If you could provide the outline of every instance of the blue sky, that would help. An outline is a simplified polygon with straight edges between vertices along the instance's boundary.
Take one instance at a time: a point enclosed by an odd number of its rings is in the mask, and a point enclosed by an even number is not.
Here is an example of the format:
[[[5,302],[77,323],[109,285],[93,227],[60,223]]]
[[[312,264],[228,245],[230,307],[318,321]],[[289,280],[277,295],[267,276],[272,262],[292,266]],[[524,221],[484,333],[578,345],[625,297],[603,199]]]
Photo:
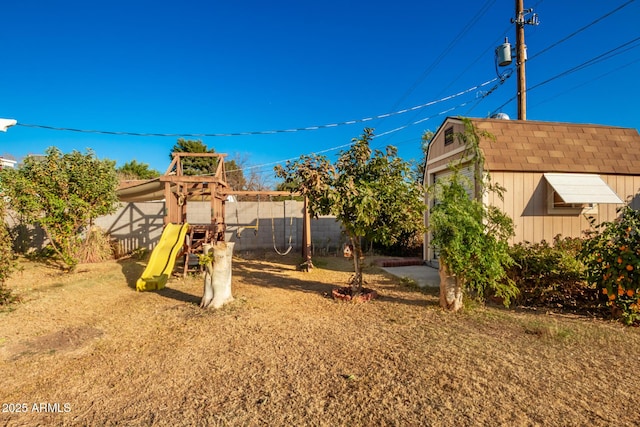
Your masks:
[[[495,68],[494,49],[507,37],[515,45],[514,0],[461,0],[456,2],[327,0],[320,2],[280,1],[101,1],[4,1],[1,18],[0,117],[16,119],[19,124],[0,134],[0,154],[21,157],[41,153],[53,145],[65,152],[90,148],[100,157],[115,160],[118,166],[134,159],[164,173],[177,136],[134,136],[46,129],[37,126],[111,132],[158,134],[212,134],[259,133],[241,136],[192,136],[219,152],[242,157],[259,171],[270,174],[274,163],[314,152],[334,156],[367,126],[375,128],[374,147],[396,145],[403,159],[420,159],[420,135],[426,130],[435,131],[447,116],[485,117],[499,109],[515,119],[516,72],[500,85]],[[525,5],[539,15],[540,26],[526,26],[528,106],[528,120],[588,123],[640,128],[638,77],[640,73],[640,1],[528,0]],[[320,129],[266,134],[261,132],[316,127]],[[412,111],[383,118],[377,116],[420,106]]]

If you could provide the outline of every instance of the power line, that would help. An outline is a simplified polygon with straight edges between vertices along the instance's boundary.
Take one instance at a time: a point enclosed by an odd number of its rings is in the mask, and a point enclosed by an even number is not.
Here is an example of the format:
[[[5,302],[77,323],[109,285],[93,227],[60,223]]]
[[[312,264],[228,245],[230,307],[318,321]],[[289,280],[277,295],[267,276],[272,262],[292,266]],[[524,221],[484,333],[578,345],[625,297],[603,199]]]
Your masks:
[[[57,127],[43,125],[16,123],[19,126],[52,130],[113,135],[156,137],[223,137],[257,135],[269,135],[316,130],[363,123],[420,110],[438,103],[453,99],[496,82],[497,77],[486,82],[463,91],[431,102],[398,111],[360,119],[328,124],[289,129],[227,133],[147,133],[112,131],[91,130]],[[417,120],[412,121],[404,125],[381,133],[374,137],[378,138],[395,133],[399,131],[463,107],[475,102],[467,114],[497,89],[503,82],[499,82],[480,97],[463,103],[430,116]],[[494,2],[496,0],[487,0],[478,13],[449,44],[436,60],[432,66],[425,71],[422,78],[410,89],[409,93],[417,87],[421,82],[442,60],[459,40],[463,37]],[[533,56],[529,60],[533,59],[544,53],[622,9],[636,0],[630,0],[620,6],[544,49]],[[598,58],[605,56],[638,40],[638,38],[623,45],[553,77],[536,85],[528,90],[534,89],[555,80],[604,60]],[[247,168],[241,170],[247,170],[261,168],[295,159],[287,159]],[[353,143],[349,143],[323,150],[315,154],[325,153],[350,146]],[[497,109],[501,109],[515,98],[515,96]],[[638,46],[627,47],[627,51]],[[480,57],[470,65],[476,64]],[[537,1],[536,6],[543,1]],[[462,74],[467,71],[468,67]]]
[[[493,6],[494,1],[487,1],[476,15],[456,37],[447,48],[452,48],[459,39],[470,30],[473,25]],[[443,87],[440,93],[446,92],[449,87],[450,87],[466,73],[490,51],[494,49],[496,42],[494,41],[481,53],[460,73],[446,86]],[[407,92],[401,99],[402,100],[408,96],[424,79],[440,61],[438,58],[429,69],[425,70],[423,75]],[[502,35],[495,40],[501,40],[511,28],[511,24],[503,31]],[[501,80],[509,77],[512,70],[507,72],[505,76],[500,76]],[[446,49],[441,54],[442,57],[447,54],[450,49]],[[540,0],[535,4],[534,8],[538,6],[544,0]],[[475,105],[480,103],[486,96],[482,96]],[[416,113],[409,121],[409,122],[415,119],[419,114]],[[489,93],[493,92],[500,85],[498,85],[489,91]],[[474,105],[469,111],[473,110],[475,107]],[[395,105],[400,104],[399,100]]]
[[[514,69],[512,68],[505,71],[502,75],[502,77],[499,84],[497,84],[493,87],[485,94],[467,111],[465,115],[467,116],[488,96],[496,90],[506,81],[506,79],[510,78],[513,73]]]
[[[422,74],[404,94],[398,99],[392,108],[393,110],[404,101],[426,78],[446,56],[460,40],[475,24],[487,11],[495,2],[495,0],[487,0],[477,13],[475,15],[456,36],[430,65],[424,70]]]
[[[536,103],[536,105],[540,105],[545,103],[562,95],[592,83],[597,80],[601,79],[622,69],[630,66],[636,63],[640,62],[640,58],[635,60],[634,60],[607,72],[582,83],[564,91],[555,94],[551,97]]]
[[[458,105],[439,112],[430,116],[418,120],[413,122],[381,133],[373,136],[374,139],[403,130],[409,127],[422,123],[431,119],[451,112],[468,105],[474,101],[472,100],[468,100]],[[295,158],[290,158],[267,163],[259,165],[251,166],[241,169],[236,169],[232,171],[227,171],[227,173],[231,172],[242,171],[242,172],[254,169],[259,169],[299,159],[299,157],[293,157]],[[311,154],[322,154],[351,146],[353,142],[345,144],[314,152]],[[482,95],[482,99],[488,96],[507,80],[505,79],[498,81],[498,84]]]
[[[431,116],[419,120],[381,133],[373,136],[373,139],[388,135],[402,130],[414,125],[422,123],[432,118],[443,115],[467,105],[472,101],[468,101],[453,107],[449,108]],[[250,166],[242,169],[238,169],[230,171],[227,171],[227,173],[240,171],[243,172],[255,169],[261,169],[267,167],[272,166],[290,161],[298,160],[300,156],[296,157],[280,160],[259,165]],[[310,153],[316,155],[330,152],[349,147],[354,143],[349,141],[349,143]]]
[[[553,77],[535,85],[528,90],[534,89],[555,80],[614,56],[635,48],[639,46],[630,46],[634,43],[640,40],[640,37],[638,37],[595,57],[588,60],[577,66],[571,68],[560,73]],[[473,101],[467,101],[459,105],[440,112],[434,115],[415,121],[411,123],[379,134],[373,137],[376,138],[405,129],[406,128],[426,121],[432,118],[448,113],[471,103]],[[480,102],[491,94],[510,77],[512,73],[509,73],[493,87],[481,97],[469,111],[473,110]],[[254,166],[242,169],[242,171],[253,169],[257,169],[282,163],[288,161],[297,160],[297,157]],[[353,143],[349,143],[334,147],[315,153],[318,154],[336,150],[350,146]],[[516,98],[514,96],[505,103],[493,111],[499,111]],[[624,65],[626,66],[631,65],[631,63]]]
[[[527,60],[530,61],[571,38],[601,21],[605,19],[627,6],[636,0],[630,0],[625,3],[608,12],[586,25],[573,32],[567,36],[553,43],[540,51]],[[515,100],[518,96],[513,96],[507,100],[504,104],[493,110],[492,114],[499,111],[511,102]],[[591,60],[581,64],[585,67]],[[561,77],[563,75],[557,75],[556,77],[550,80]],[[540,0],[536,5],[540,4],[543,0]],[[526,89],[530,90],[536,87],[536,86]],[[548,83],[549,81],[544,82]]]
[[[414,83],[400,98],[394,105],[392,109],[396,108],[399,105],[413,92],[440,63],[453,48],[476,23],[482,18],[495,2],[495,0],[487,0],[481,7],[480,9],[474,16],[462,29],[447,46]],[[479,56],[478,59],[472,64],[455,79],[440,91],[440,94],[444,92],[462,75],[476,62],[481,58]],[[407,121],[406,125],[410,126],[410,123],[420,114],[416,114]]]
[[[231,133],[144,133],[121,131],[90,130],[74,128],[58,127],[35,124],[17,123],[18,126],[33,128],[37,128],[49,130],[112,135],[125,136],[150,137],[227,137],[257,135],[269,135],[285,133],[291,133],[324,129],[356,124],[403,114],[422,109],[456,98],[481,88],[495,82],[497,77],[480,84],[451,95],[446,96],[442,98],[409,108],[365,118],[335,123],[299,128]]]
[[[537,88],[552,81],[588,67],[596,64],[612,57],[623,53],[639,46],[639,45],[628,47],[630,45],[640,40],[640,36],[617,47],[595,57],[577,66],[558,74],[531,87],[527,90],[532,90]],[[626,49],[620,51],[620,49],[627,47]]]
[[[535,85],[528,88],[527,90],[530,91],[565,76],[588,67],[603,61],[604,60],[640,46],[639,45],[627,47],[640,40],[640,36],[619,46],[590,59],[576,66],[562,72]],[[516,99],[516,96],[513,96],[503,104],[492,111],[494,113],[499,111],[512,101]],[[621,51],[620,50],[626,47],[627,48]]]
[[[488,53],[495,49],[495,45],[499,43],[505,36],[511,28],[510,25],[503,33],[482,52],[478,55],[474,61],[469,65],[448,84],[442,91],[446,91],[451,85],[457,81],[473,67],[477,63],[484,58],[486,58],[487,53]]]
[[[635,1],[636,0],[630,0],[625,3],[619,6],[618,7],[577,30],[565,37],[550,45],[533,55],[529,60],[531,60],[564,42],[590,27],[612,15]]]

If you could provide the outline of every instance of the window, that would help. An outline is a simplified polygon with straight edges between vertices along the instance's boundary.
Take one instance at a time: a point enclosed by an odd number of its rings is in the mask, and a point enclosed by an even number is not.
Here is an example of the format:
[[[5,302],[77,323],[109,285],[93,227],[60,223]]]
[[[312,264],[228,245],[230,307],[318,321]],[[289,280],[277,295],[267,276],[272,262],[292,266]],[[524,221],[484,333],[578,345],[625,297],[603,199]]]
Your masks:
[[[568,203],[564,201],[558,192],[554,190],[552,186],[548,184],[547,188],[548,198],[548,206],[547,212],[550,214],[575,214],[575,215],[584,213],[597,214],[597,204],[593,203]]]
[[[599,175],[585,174],[553,173],[545,173],[544,176],[547,182],[547,210],[549,214],[571,214],[575,215],[583,213],[597,214],[597,203],[604,203],[618,204],[623,202]]]
[[[451,144],[454,140],[454,136],[453,127],[450,127],[446,129],[444,133],[444,145],[446,146]]]

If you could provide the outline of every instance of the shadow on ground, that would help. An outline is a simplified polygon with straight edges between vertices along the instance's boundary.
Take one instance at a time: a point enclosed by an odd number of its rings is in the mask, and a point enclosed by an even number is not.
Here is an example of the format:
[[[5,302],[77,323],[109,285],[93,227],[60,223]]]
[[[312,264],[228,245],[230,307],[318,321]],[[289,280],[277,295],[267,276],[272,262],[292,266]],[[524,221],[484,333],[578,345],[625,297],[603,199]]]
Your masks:
[[[326,281],[313,280],[305,273],[296,271],[300,263],[300,257],[296,255],[280,256],[268,254],[261,257],[241,258],[233,257],[233,277],[249,286],[258,286],[266,288],[276,288],[292,291],[317,294],[330,299],[334,289],[347,286],[350,274],[337,275],[334,273],[350,273],[354,270],[350,260],[337,257],[322,257],[313,259],[317,269],[327,270]],[[430,297],[426,302],[424,296],[434,295],[434,291],[430,289],[422,289],[404,281],[400,278],[386,273],[378,267],[367,265],[364,270],[365,278],[365,287],[375,289],[379,295],[377,301],[421,306],[433,304]],[[137,281],[145,269],[145,261],[128,258],[118,262],[126,279],[128,287],[135,290]],[[167,286],[163,290],[152,291],[164,297],[191,304],[199,304],[201,296],[179,290],[174,286],[175,278],[170,280]],[[336,282],[330,283],[330,277],[337,277]],[[368,283],[374,277],[375,282]]]
[[[144,261],[136,260],[130,258],[118,260],[118,263],[121,267],[123,275],[125,276],[128,287],[129,287],[135,290],[137,281],[141,276],[145,269],[145,265]]]
[[[201,298],[199,296],[184,292],[172,287],[166,287],[162,289],[155,291],[150,291],[156,293],[166,298],[174,299],[174,300],[188,303],[198,305],[200,304]]]
[[[349,276],[342,275],[339,282],[333,283],[305,279],[303,274],[302,278],[290,275],[297,267],[297,257],[281,257],[277,262],[257,259],[234,259],[233,270],[234,277],[241,279],[245,284],[303,292],[320,294],[327,298],[331,298],[332,290],[347,286]],[[424,296],[437,295],[437,291],[430,289],[421,289],[416,286],[402,283],[400,279],[390,274],[386,274],[376,266],[365,267],[365,287],[375,289],[379,295],[376,301],[397,303],[422,306],[426,305],[437,304],[437,300],[426,302]],[[353,271],[352,264],[348,260],[332,257],[313,261],[317,268],[321,268],[332,272],[349,273]],[[399,291],[410,291],[410,295],[415,295],[416,298],[401,297]],[[376,282],[368,282],[374,278]],[[326,276],[331,277],[332,273]]]

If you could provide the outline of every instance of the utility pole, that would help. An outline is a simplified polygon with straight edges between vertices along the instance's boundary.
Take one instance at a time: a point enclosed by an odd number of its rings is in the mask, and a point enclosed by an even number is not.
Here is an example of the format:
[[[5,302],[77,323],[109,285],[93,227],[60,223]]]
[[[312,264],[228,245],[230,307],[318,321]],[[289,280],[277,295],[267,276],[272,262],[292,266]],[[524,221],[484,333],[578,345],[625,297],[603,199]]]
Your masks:
[[[526,80],[525,63],[527,58],[526,53],[525,34],[524,29],[525,25],[538,25],[539,22],[537,14],[533,14],[531,18],[525,20],[525,16],[533,12],[533,9],[524,10],[523,0],[515,0],[515,19],[512,18],[511,22],[516,24],[516,56],[517,78],[517,98],[518,120],[526,120]]]
[[[526,54],[524,25],[523,12],[523,0],[516,0],[516,23],[516,45],[517,85],[517,102],[518,120],[526,120],[526,75],[525,70]]]

